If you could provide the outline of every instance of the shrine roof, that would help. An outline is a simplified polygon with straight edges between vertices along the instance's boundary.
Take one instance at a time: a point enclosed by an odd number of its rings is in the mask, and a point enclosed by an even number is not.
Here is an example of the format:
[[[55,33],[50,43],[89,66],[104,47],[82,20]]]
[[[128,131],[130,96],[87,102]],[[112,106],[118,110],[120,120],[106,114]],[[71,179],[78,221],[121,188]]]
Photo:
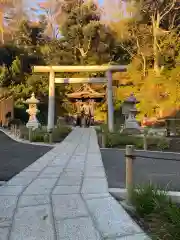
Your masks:
[[[89,85],[85,84],[83,84],[77,91],[72,93],[66,94],[68,98],[103,98],[105,95],[105,93],[100,93],[93,90]]]

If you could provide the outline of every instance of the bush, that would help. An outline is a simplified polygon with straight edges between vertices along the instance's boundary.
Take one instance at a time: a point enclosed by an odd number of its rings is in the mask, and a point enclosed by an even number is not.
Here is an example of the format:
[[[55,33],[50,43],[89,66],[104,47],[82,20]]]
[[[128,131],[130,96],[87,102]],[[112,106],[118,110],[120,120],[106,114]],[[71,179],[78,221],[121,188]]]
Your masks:
[[[17,125],[15,126],[20,127],[22,125],[22,121],[19,119],[13,119],[11,120],[10,120],[8,124],[9,126],[13,125]]]
[[[141,137],[127,135],[120,133],[106,133],[105,136],[106,147],[117,147],[129,145],[136,145],[134,146],[138,149],[143,148],[143,138]]]
[[[29,135],[27,127],[23,125],[21,125],[20,128],[20,133],[19,137],[22,139],[28,140],[29,139]]]
[[[143,217],[152,214],[156,209],[157,211],[157,206],[161,205],[168,202],[168,198],[165,192],[166,191],[159,191],[157,188],[150,184],[149,184],[147,185],[146,185],[138,187],[132,191],[132,203],[136,208],[136,210],[140,217]]]
[[[115,132],[117,133],[112,133],[108,132],[106,128],[99,129],[101,130],[97,129],[96,130],[99,135],[102,131],[102,129],[103,129],[104,133],[105,141],[105,147],[110,148],[120,147],[124,147],[127,145],[134,145],[136,149],[143,149],[144,144],[144,140],[142,136],[132,135],[128,135],[125,133],[121,133]],[[150,136],[146,136],[147,141],[148,149],[152,149],[163,150],[169,149],[170,145],[170,141],[164,137],[158,137]]]
[[[135,206],[137,215],[143,219],[145,224],[148,228],[151,236],[155,239],[172,240],[172,239],[176,240],[180,240],[180,208],[177,204],[173,203],[164,190],[159,191],[154,185],[148,184],[150,185],[140,187],[136,190],[134,189],[132,193],[132,204]]]
[[[63,127],[58,127],[53,130],[52,134],[53,142],[59,142],[63,140],[71,131],[71,128],[66,126],[61,126]]]
[[[48,143],[49,141],[49,133],[47,131],[46,127],[42,127],[40,128],[39,128],[34,131],[32,131],[32,142],[43,142]],[[71,132],[71,128],[67,127],[68,126],[64,126],[62,127],[58,127],[53,129],[52,136],[53,142],[60,142]],[[27,140],[29,139],[29,130],[25,126],[21,126],[20,129],[20,138]]]
[[[169,140],[165,138],[161,138],[158,143],[157,145],[158,149],[162,151],[168,149],[169,149],[170,145],[170,144]]]

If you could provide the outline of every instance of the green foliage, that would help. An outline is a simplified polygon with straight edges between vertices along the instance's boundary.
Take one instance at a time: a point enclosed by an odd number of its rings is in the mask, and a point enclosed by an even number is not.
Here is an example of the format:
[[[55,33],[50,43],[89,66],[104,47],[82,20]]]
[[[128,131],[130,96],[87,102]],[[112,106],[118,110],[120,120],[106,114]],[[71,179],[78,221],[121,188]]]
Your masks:
[[[91,64],[89,65],[98,64],[102,64],[107,63],[111,61],[113,55],[114,43],[114,39],[112,33],[108,27],[103,24],[100,20],[100,9],[98,9],[97,5],[92,2],[86,3],[82,1],[73,1],[73,4],[71,1],[70,3],[66,2],[63,7],[63,12],[65,13],[66,17],[61,26],[60,25],[60,30],[63,37],[60,41],[59,49],[60,48],[59,54],[59,58],[66,62],[69,61],[69,64],[77,65],[80,64]]]
[[[28,122],[29,117],[27,112],[26,111],[27,108],[25,106],[21,104],[19,106],[18,103],[14,109],[14,117],[17,119],[21,119],[21,120],[23,123],[24,124]]]
[[[21,63],[20,59],[17,56],[14,61],[13,61],[10,69],[11,73],[12,80],[11,84],[13,85],[17,85],[17,84],[21,83],[23,76],[22,72]]]
[[[20,24],[15,34],[15,40],[17,45],[21,48],[28,52],[29,55],[34,55],[37,50],[36,46],[37,47],[41,44],[43,43],[43,25],[41,25],[41,23],[33,25],[30,21],[26,20],[23,20]]]
[[[137,107],[140,112],[139,117],[140,120],[146,113],[148,117],[159,117],[164,116],[164,111],[169,111],[173,108],[178,109],[180,105],[179,96],[178,92],[180,88],[178,79],[179,63],[180,37],[179,39],[179,21],[178,17],[179,13],[178,1],[170,1],[166,0],[160,1],[143,0],[141,1],[129,1],[131,15],[132,17],[119,22],[109,24],[116,33],[116,35],[119,40],[119,46],[128,54],[131,61],[126,76],[126,83],[124,87],[120,86],[117,91],[117,100],[123,100],[124,96],[129,94],[129,91],[134,92],[140,103]],[[120,75],[119,80],[121,84],[122,77]]]
[[[119,147],[125,147],[127,145],[134,145],[138,150],[139,148],[142,149],[143,147],[143,138],[140,137],[130,136],[124,134],[118,133],[119,134],[115,133],[109,133],[105,135],[106,137],[105,136],[106,142],[106,147],[114,148]]]
[[[160,140],[157,144],[158,149],[162,151],[165,150],[169,149],[170,145],[170,143],[168,139],[164,138],[160,139]]]
[[[143,136],[133,135],[128,135],[125,133],[121,133],[120,134],[119,129],[115,130],[113,133],[108,131],[108,127],[105,123],[104,125],[101,125],[101,127],[96,129],[98,135],[99,134],[104,134],[105,143],[105,147],[110,148],[125,148],[126,145],[134,145],[136,149],[143,149],[144,145],[144,140]],[[162,151],[166,150],[170,148],[170,140],[164,137],[152,136],[146,135],[146,139],[148,148],[150,150],[158,150]]]
[[[32,132],[32,142],[42,142],[49,143],[49,134],[46,127],[42,127],[37,129]],[[63,127],[58,127],[53,130],[52,135],[53,142],[56,143],[60,142],[71,132],[71,128],[70,128],[66,126],[61,126]],[[27,140],[29,139],[29,131],[25,126],[21,126],[20,131],[20,138]]]
[[[0,87],[5,87],[10,86],[8,85],[12,82],[11,81],[10,73],[7,67],[6,66],[2,66],[0,69]]]
[[[156,187],[151,184],[146,184],[148,185],[141,186],[134,188],[131,195],[132,196],[132,200],[131,198],[132,203],[136,208],[136,210],[140,217],[145,217],[151,214],[156,211],[157,211],[157,207],[158,207],[163,204],[163,205],[168,202],[168,198],[165,191],[161,191]]]
[[[169,197],[167,196],[167,192],[164,190],[160,190],[155,186],[150,184],[139,186],[136,190],[134,187],[132,194],[132,204],[135,206],[137,215],[142,219],[148,229],[149,234],[152,239],[160,239],[169,240],[173,239],[178,240],[180,239],[180,209],[178,204],[173,203]]]

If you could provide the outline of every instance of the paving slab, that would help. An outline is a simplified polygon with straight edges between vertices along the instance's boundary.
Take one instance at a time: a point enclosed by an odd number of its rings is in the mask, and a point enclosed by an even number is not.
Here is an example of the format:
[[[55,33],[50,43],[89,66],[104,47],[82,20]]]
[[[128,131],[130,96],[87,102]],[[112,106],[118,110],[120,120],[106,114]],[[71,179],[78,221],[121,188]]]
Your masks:
[[[115,237],[124,236],[129,234],[133,234],[140,233],[143,231],[135,225],[133,227],[133,222],[129,220],[128,222],[127,214],[123,208],[111,197],[106,197],[108,198],[91,199],[87,200],[88,209],[94,217],[97,224],[104,237],[108,237],[111,236]]]
[[[0,230],[2,226],[3,227],[7,227],[11,226],[13,215],[15,211],[17,203],[18,197],[16,196],[0,196]]]
[[[145,240],[147,236],[143,232],[140,228],[130,217],[114,198],[109,194],[107,181],[98,144],[95,130],[92,128],[85,129],[81,128],[75,128],[66,138],[64,141],[57,145],[50,151],[14,177],[2,187],[0,187],[0,240],[99,240],[113,240],[117,239],[128,240]]]
[[[55,219],[58,220],[68,218],[73,218],[86,216],[87,218],[89,215],[89,214],[85,204],[82,198],[79,194],[73,194],[69,195],[53,195],[52,197],[52,201],[54,212]]]
[[[60,195],[69,194],[67,195],[72,194],[76,194],[80,193],[80,186],[70,186],[66,185],[68,186],[56,186],[53,191],[52,194],[55,195]]]
[[[0,228],[0,240],[8,240],[9,229],[7,228]]]
[[[37,178],[37,179],[33,181],[23,193],[23,195],[37,195],[42,194],[46,195],[50,194],[50,193],[52,190],[55,184],[56,180],[56,178]]]
[[[116,240],[150,240],[148,236],[146,234],[142,233],[138,234],[129,236],[119,237],[121,238],[116,238]],[[109,238],[106,240],[115,240],[113,239],[109,239]]]
[[[25,207],[37,205],[41,205],[50,204],[50,197],[47,195],[26,195],[22,196],[19,198],[18,207]]]
[[[31,206],[22,208],[18,208],[18,209],[16,213],[16,217],[11,231],[10,240],[21,240],[29,239],[50,240],[55,240],[55,236],[52,218],[51,211],[51,206],[49,205],[45,205],[41,206]]]
[[[79,217],[81,218],[71,219],[67,219],[60,221],[57,222],[58,236],[61,239],[75,240],[80,239],[97,240],[101,240],[100,234],[99,233],[96,229],[91,218],[89,217]]]

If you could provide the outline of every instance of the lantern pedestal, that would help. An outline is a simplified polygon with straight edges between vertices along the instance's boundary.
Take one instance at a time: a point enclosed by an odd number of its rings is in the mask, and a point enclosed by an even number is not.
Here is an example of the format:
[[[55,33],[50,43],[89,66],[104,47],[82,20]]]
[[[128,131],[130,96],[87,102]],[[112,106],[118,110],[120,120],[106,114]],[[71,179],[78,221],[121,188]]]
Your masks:
[[[125,120],[123,128],[121,132],[131,134],[137,134],[141,133],[141,128],[136,119],[136,115],[138,112],[136,108],[136,105],[138,102],[133,93],[132,95],[131,93],[130,97],[129,97],[124,101],[122,109],[122,112],[125,117]]]
[[[135,118],[135,114],[132,112],[136,110],[135,109],[133,110],[131,110],[128,117],[125,121],[123,132],[131,134],[137,134],[141,133],[141,128],[138,123],[136,119]]]
[[[26,125],[27,128],[37,129],[40,125],[40,124],[37,119],[33,119],[35,120],[29,120]]]
[[[39,111],[37,108],[37,104],[39,103],[39,100],[35,98],[35,94],[33,92],[31,98],[27,99],[26,102],[29,106],[29,107],[26,111],[29,115],[29,119],[26,125],[26,127],[30,129],[29,134],[30,135],[31,130],[33,130],[37,129],[40,125],[39,121],[38,121],[36,116]],[[30,136],[29,137],[30,139]]]

